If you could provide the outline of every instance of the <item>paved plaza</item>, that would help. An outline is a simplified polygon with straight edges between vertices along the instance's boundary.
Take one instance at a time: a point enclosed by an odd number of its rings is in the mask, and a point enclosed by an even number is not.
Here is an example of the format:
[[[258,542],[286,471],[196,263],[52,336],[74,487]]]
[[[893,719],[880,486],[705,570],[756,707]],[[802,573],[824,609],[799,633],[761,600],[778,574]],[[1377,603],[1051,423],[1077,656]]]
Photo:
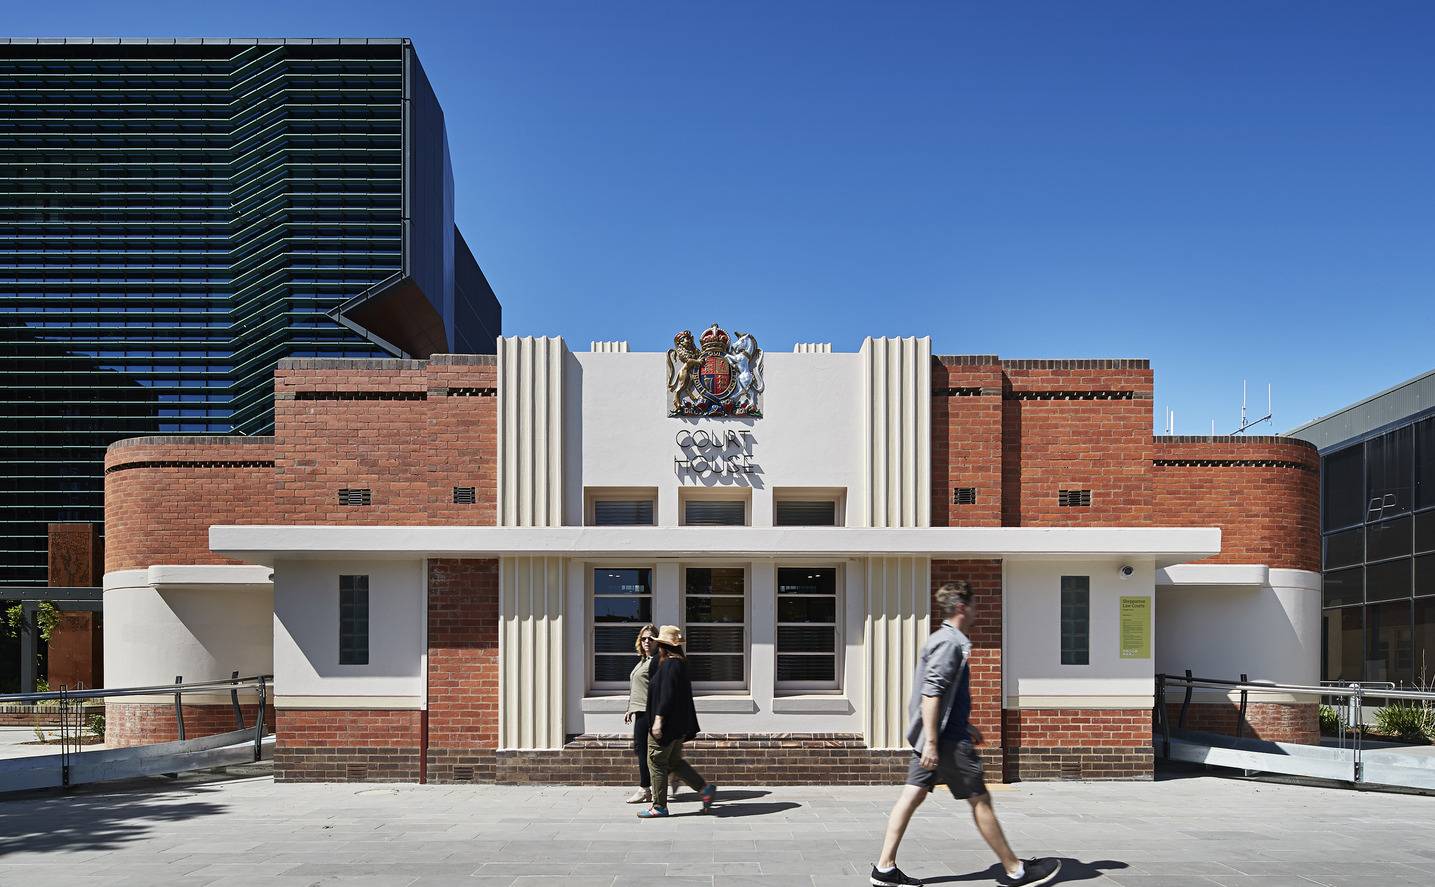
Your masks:
[[[684,815],[656,822],[637,821],[619,789],[558,787],[319,785],[279,784],[264,776],[251,778],[157,780],[0,800],[0,885],[319,885],[512,885],[720,887],[864,884],[895,788],[781,788],[728,790],[712,816],[701,816],[687,793],[673,807]],[[1435,883],[1435,798],[1262,783],[1192,775],[1149,783],[1028,783],[994,790],[998,810],[1017,852],[1064,857],[1064,883],[1101,887],[1313,887],[1411,887]],[[918,813],[899,861],[908,871],[932,884],[990,884],[996,869],[971,824],[964,804],[939,794]]]

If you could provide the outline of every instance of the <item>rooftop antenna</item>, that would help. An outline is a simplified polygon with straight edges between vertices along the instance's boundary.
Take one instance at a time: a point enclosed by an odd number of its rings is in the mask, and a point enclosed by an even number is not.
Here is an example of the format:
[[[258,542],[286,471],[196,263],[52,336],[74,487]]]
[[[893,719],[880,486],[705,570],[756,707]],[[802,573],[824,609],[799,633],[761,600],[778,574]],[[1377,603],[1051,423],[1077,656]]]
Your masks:
[[[1247,414],[1247,382],[1243,379],[1243,391],[1240,426],[1231,434],[1242,434],[1249,428],[1264,422],[1271,421],[1273,416],[1272,401],[1272,387],[1268,382],[1268,406],[1267,413],[1263,416],[1254,420],[1249,420]]]
[[[1175,412],[1168,407],[1166,410],[1166,421],[1164,433],[1167,436],[1174,436],[1175,432]]]

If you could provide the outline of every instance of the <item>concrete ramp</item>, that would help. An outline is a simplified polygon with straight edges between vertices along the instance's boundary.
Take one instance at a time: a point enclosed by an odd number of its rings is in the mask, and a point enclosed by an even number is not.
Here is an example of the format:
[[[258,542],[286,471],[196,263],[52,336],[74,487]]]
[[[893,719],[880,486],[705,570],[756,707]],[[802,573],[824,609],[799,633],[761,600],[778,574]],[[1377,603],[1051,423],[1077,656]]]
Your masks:
[[[216,735],[149,745],[0,760],[0,792],[24,791],[174,773],[253,762],[255,758],[254,728],[247,728]],[[262,758],[272,757],[274,737],[270,734],[259,743]]]
[[[1170,746],[1170,759],[1228,768],[1330,780],[1364,785],[1397,787],[1435,791],[1435,755],[1399,751],[1386,748],[1361,750],[1359,754],[1353,749],[1274,742],[1191,731],[1172,731]],[[1159,734],[1153,739],[1156,749],[1163,749],[1163,740]],[[1357,774],[1357,759],[1361,765]]]

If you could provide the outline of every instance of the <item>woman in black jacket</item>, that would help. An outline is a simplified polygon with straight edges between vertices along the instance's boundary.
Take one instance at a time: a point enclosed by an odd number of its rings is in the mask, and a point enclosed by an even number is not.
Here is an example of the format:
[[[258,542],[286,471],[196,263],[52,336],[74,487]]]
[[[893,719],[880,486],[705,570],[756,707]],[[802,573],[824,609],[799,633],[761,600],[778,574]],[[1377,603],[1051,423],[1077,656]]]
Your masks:
[[[703,813],[710,810],[717,788],[715,784],[706,781],[682,756],[683,744],[698,735],[699,727],[683,649],[684,638],[679,627],[669,625],[661,628],[658,635],[658,665],[650,680],[647,710],[650,725],[648,756],[652,790],[652,806],[638,813],[639,818],[668,817],[667,798],[669,774],[675,774],[699,794]]]

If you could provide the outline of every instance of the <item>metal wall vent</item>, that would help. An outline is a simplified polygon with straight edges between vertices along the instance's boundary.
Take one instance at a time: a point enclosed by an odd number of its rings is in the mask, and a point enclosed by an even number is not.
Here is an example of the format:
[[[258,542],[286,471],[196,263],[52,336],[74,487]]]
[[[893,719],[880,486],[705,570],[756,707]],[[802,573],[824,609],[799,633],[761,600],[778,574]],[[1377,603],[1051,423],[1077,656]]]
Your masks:
[[[976,494],[976,488],[972,487],[957,487],[953,489],[953,504],[962,505],[975,505],[977,501]]]
[[[338,501],[341,506],[370,506],[372,498],[371,489],[363,488],[345,489],[338,490]]]
[[[453,504],[471,505],[476,503],[476,487],[453,487]]]
[[[1089,507],[1091,503],[1091,490],[1086,489],[1059,490],[1058,505],[1064,507]]]
[[[348,781],[365,781],[367,778],[367,764],[360,764],[350,763],[345,766],[345,776]]]
[[[457,782],[473,782],[474,768],[471,766],[453,766],[452,779]]]

